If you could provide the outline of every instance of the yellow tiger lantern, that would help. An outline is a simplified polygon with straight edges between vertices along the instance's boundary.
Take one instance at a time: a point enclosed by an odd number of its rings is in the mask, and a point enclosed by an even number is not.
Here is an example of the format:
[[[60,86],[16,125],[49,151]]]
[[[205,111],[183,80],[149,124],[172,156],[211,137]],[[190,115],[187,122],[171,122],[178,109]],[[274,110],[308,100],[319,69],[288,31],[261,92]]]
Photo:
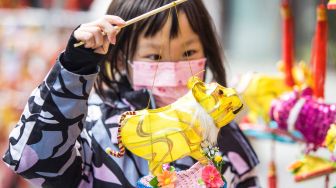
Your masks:
[[[242,97],[247,106],[249,110],[248,119],[253,123],[257,123],[259,116],[263,119],[266,124],[268,124],[270,120],[270,113],[271,102],[276,99],[281,95],[292,90],[292,88],[286,85],[285,81],[284,72],[284,65],[283,61],[278,63],[278,68],[282,74],[280,75],[270,75],[258,73],[258,74],[249,75],[248,83],[244,83],[246,86],[242,92]],[[312,77],[308,67],[305,62],[301,62],[296,64],[292,69],[294,80],[295,87],[302,89],[303,88],[310,87],[312,84]],[[246,81],[242,79],[242,81]]]
[[[207,159],[203,156],[201,148],[201,143],[204,139],[214,144],[217,142],[217,136],[219,129],[232,121],[237,113],[242,109],[242,103],[234,89],[224,87],[216,83],[206,84],[196,77],[191,77],[188,82],[189,93],[179,99],[170,105],[157,109],[146,109],[134,112],[126,112],[121,116],[118,137],[120,151],[118,152],[107,149],[108,153],[116,157],[122,157],[125,151],[125,147],[133,153],[149,161],[149,168],[152,174],[157,175],[162,172],[162,164],[173,162],[186,156],[190,156],[201,162],[207,163]]]

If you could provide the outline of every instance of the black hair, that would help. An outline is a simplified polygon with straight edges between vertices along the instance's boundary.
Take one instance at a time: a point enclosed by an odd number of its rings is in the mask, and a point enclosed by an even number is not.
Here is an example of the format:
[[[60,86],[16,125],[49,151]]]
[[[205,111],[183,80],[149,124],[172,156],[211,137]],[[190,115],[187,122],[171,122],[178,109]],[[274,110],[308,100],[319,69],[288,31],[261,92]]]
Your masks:
[[[121,67],[127,67],[127,62],[132,60],[135,54],[137,48],[139,35],[144,33],[144,37],[151,37],[158,33],[163,27],[167,21],[170,14],[172,17],[172,23],[170,35],[171,39],[179,35],[178,20],[176,12],[184,11],[192,29],[199,37],[207,60],[207,66],[210,70],[215,81],[224,86],[226,86],[226,73],[224,68],[223,53],[221,46],[216,34],[214,25],[211,18],[202,1],[203,0],[188,0],[188,1],[177,6],[176,11],[165,11],[156,15],[122,29],[118,35],[116,45],[110,47],[108,54],[99,74],[95,84],[95,90],[103,99],[107,99],[105,94],[107,90],[115,96],[118,96],[121,86],[120,81],[123,76],[122,69]],[[108,9],[107,14],[119,16],[126,21],[167,4],[172,2],[175,0],[113,0]]]

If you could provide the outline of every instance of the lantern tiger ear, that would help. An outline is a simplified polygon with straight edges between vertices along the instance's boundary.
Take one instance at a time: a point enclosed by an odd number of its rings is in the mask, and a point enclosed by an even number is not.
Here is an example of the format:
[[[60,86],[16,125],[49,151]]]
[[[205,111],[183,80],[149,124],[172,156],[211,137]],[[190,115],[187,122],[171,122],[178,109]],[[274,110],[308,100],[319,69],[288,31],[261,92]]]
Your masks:
[[[200,78],[194,76],[190,78],[188,82],[188,88],[191,90],[194,97],[198,102],[202,100],[205,96],[206,98],[206,87],[204,83]]]
[[[194,85],[201,84],[204,88],[204,84],[201,79],[195,76],[194,76],[190,78],[189,79],[187,85],[190,90],[191,90],[196,86]]]

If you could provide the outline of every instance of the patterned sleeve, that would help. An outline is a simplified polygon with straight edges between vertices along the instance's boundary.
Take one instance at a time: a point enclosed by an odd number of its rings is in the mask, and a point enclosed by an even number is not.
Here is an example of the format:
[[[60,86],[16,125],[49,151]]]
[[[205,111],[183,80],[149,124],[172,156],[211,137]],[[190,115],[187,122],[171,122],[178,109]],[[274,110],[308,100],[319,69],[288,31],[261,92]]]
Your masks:
[[[259,163],[258,158],[253,148],[239,127],[234,121],[228,125],[221,128],[218,137],[218,145],[220,150],[224,155],[226,159],[226,162],[223,169],[231,168],[230,169],[235,176],[232,183],[233,183],[235,188],[250,187],[259,187],[259,182],[257,176],[255,172],[255,168]]]
[[[57,62],[41,85],[33,91],[17,125],[12,131],[9,137],[9,148],[5,154],[3,159],[14,171],[28,179],[34,184],[45,187],[76,187],[82,176],[82,158],[79,150],[81,146],[77,140],[82,131],[87,112],[87,100],[96,78],[96,74],[86,75],[77,75],[66,70],[61,64],[58,59]],[[62,182],[67,184],[62,186]]]

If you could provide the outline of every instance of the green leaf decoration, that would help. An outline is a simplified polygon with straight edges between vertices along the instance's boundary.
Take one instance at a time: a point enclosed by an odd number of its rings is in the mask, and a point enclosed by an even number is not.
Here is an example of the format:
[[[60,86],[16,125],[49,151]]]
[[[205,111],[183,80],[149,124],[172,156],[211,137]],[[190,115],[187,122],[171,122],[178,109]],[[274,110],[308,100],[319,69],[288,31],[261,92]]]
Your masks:
[[[159,184],[157,177],[156,176],[149,182],[152,187],[154,188],[158,188],[158,182]]]
[[[199,178],[201,179],[198,179],[198,184],[200,185],[204,185],[205,184],[203,180],[204,179]]]

